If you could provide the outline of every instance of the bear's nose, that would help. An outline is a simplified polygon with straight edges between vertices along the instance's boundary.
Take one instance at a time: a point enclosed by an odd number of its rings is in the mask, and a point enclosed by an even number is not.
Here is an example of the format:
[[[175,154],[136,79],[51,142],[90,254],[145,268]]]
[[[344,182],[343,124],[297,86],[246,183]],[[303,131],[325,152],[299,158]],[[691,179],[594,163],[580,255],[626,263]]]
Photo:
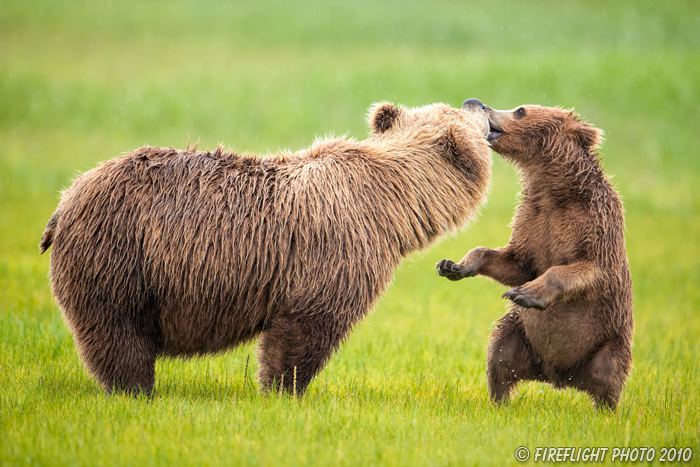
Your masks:
[[[468,99],[463,102],[462,109],[465,110],[470,107],[474,107],[485,110],[488,110],[488,107],[483,104],[482,103],[479,99],[473,98],[469,98],[471,99]]]

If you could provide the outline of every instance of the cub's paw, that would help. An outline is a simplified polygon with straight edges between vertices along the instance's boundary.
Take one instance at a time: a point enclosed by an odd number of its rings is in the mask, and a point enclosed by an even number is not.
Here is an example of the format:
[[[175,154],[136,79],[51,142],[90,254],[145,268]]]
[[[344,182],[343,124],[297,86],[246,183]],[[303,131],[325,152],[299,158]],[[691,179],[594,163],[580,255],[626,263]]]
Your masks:
[[[455,281],[476,275],[476,272],[465,266],[447,259],[443,259],[436,265],[437,273],[440,276],[448,278],[450,280]]]
[[[502,297],[510,300],[521,307],[528,308],[533,308],[541,310],[546,309],[548,305],[545,300],[526,287],[522,286],[511,289],[504,293]]]

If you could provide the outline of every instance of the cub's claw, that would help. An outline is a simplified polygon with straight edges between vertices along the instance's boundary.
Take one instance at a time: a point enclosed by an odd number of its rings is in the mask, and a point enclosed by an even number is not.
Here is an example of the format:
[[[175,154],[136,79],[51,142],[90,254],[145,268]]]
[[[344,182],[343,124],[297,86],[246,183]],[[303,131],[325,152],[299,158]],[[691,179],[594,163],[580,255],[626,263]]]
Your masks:
[[[447,259],[443,259],[436,265],[437,273],[440,276],[448,278],[450,280],[455,281],[460,280],[466,277],[470,277],[476,275],[464,266]]]
[[[443,259],[436,265],[437,273],[440,276],[448,278],[450,280],[454,281],[458,280],[462,278],[458,271],[457,265],[452,261],[447,259]]]
[[[526,290],[520,287],[516,287],[506,292],[502,295],[502,298],[508,299],[520,306],[526,308],[533,308],[543,310],[548,306],[541,298],[534,296]]]

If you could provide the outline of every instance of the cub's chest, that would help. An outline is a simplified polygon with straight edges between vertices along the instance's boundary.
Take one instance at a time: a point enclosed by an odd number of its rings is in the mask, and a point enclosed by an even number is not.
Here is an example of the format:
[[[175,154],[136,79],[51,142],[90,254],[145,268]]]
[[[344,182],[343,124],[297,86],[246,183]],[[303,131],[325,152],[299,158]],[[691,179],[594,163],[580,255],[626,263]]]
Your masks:
[[[585,256],[587,245],[590,239],[591,219],[586,209],[576,204],[556,203],[546,199],[536,202],[525,202],[517,212],[513,228],[513,241],[518,245],[519,249],[540,274],[550,267],[557,265],[568,264]]]

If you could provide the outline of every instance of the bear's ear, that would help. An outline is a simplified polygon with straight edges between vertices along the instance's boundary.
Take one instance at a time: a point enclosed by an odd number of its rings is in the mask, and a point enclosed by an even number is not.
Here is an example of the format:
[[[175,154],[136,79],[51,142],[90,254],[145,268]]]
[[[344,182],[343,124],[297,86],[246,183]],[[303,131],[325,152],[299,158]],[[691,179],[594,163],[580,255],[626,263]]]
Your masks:
[[[445,153],[452,159],[459,159],[467,150],[468,145],[461,133],[452,125],[448,125],[445,129],[444,136],[442,142]]]
[[[581,120],[579,116],[570,110],[565,129],[566,134],[570,136],[577,145],[587,149],[597,149],[601,142],[603,131]]]
[[[380,134],[386,131],[393,126],[401,112],[401,109],[388,102],[383,102],[373,105],[370,110],[368,119],[369,124],[373,132],[377,134]]]

